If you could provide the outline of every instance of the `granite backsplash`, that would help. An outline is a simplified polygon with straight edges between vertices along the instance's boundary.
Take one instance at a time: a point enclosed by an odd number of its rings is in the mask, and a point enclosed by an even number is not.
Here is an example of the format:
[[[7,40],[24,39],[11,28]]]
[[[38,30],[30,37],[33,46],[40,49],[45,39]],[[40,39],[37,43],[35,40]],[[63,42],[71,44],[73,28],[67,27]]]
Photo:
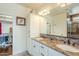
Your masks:
[[[41,37],[48,38],[51,40],[56,39],[56,40],[60,40],[64,41],[65,44],[71,45],[76,47],[79,48],[79,39],[72,38],[61,36],[54,35],[46,34],[40,34]]]

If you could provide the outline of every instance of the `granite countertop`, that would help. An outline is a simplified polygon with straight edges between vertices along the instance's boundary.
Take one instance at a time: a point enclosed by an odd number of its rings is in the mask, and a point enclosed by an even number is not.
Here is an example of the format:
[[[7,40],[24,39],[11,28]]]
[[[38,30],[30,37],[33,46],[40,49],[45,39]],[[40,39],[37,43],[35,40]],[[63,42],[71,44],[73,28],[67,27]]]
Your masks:
[[[34,40],[40,43],[46,45],[44,46],[50,47],[50,48],[55,50],[61,53],[62,53],[67,56],[79,56],[79,52],[74,52],[66,51],[56,46],[58,44],[65,44],[61,41],[57,40],[53,39],[55,40],[50,40],[47,38],[31,38]]]

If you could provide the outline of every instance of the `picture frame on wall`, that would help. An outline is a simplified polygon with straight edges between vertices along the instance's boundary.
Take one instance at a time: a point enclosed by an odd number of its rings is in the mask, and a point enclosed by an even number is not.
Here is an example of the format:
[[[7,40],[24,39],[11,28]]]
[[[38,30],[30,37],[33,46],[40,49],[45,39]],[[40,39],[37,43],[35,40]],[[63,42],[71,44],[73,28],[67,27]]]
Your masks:
[[[16,20],[16,25],[18,25],[25,26],[26,20],[26,18],[22,17],[18,17],[17,15]]]

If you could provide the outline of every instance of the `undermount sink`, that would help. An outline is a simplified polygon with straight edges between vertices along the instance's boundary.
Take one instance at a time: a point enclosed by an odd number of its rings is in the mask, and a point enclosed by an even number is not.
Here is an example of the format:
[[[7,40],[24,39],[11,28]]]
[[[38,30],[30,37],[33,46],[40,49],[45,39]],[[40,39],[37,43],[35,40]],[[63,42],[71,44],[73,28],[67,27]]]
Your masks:
[[[65,51],[73,52],[78,53],[79,53],[79,49],[72,46],[71,46],[64,44],[57,44],[56,46],[61,49]]]

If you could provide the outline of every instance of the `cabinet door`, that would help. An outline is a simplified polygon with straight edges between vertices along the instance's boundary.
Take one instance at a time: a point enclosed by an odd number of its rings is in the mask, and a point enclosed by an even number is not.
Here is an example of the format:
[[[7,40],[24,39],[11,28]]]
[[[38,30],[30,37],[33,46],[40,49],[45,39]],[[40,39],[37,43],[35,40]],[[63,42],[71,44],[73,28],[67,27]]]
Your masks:
[[[32,41],[32,55],[35,56],[40,56],[40,50],[39,43],[33,40]]]
[[[47,56],[47,53],[48,47],[42,44],[40,44],[40,50],[41,56]]]
[[[30,36],[32,37],[36,37],[40,36],[40,32],[41,33],[47,34],[47,20],[43,17],[37,15],[31,14],[30,19]]]
[[[40,29],[39,24],[40,26],[39,16],[37,15],[31,14],[30,19],[30,37],[38,37],[40,34]]]
[[[57,51],[53,49],[49,48],[48,52],[48,56],[66,56],[64,54]]]

